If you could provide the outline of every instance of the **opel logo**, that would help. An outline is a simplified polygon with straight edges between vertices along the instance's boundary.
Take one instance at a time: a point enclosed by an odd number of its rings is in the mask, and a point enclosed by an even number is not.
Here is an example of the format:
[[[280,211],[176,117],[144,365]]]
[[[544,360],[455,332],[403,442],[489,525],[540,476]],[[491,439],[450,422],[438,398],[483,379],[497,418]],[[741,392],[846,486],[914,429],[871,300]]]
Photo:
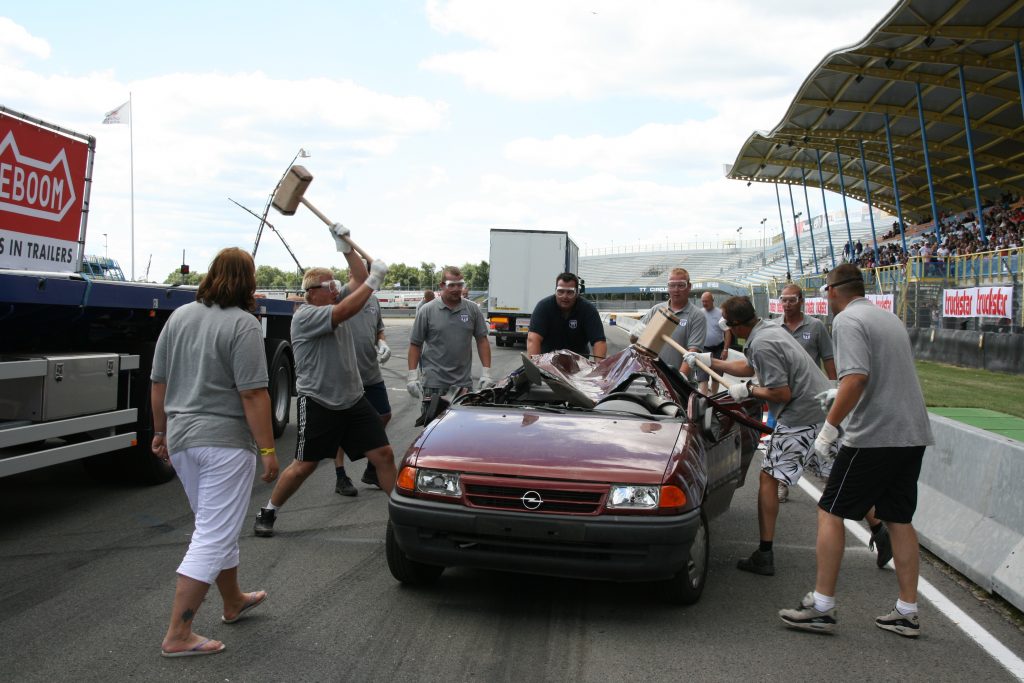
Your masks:
[[[532,510],[538,509],[542,505],[543,500],[540,494],[535,491],[531,490],[524,493],[521,500],[525,508]]]

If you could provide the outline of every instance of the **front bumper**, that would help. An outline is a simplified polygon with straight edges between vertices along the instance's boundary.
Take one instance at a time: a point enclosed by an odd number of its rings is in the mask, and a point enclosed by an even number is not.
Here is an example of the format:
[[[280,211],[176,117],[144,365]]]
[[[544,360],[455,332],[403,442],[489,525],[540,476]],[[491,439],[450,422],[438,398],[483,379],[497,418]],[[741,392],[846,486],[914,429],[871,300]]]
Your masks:
[[[392,494],[389,503],[390,521],[399,547],[410,559],[427,564],[467,567],[566,577],[632,581],[645,581],[671,578],[686,566],[690,548],[700,523],[700,510],[693,510],[676,516],[575,516],[481,510]]]

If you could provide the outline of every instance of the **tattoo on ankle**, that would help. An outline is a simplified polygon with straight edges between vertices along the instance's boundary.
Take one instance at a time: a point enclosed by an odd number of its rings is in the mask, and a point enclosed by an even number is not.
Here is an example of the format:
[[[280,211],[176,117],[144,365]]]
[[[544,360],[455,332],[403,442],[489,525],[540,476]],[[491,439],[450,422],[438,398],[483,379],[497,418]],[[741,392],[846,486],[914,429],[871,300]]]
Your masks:
[[[182,622],[187,623],[192,621],[195,615],[195,611],[190,608],[186,608],[182,615]]]

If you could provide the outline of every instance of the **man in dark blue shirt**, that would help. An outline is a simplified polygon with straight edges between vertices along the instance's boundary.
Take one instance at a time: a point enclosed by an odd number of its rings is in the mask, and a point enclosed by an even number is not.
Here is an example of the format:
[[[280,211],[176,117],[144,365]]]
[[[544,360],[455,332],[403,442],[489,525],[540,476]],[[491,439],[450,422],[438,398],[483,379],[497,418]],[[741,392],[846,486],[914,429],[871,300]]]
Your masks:
[[[527,353],[531,355],[562,349],[568,349],[582,355],[589,355],[591,344],[595,358],[602,359],[607,355],[607,344],[599,314],[596,307],[590,302],[580,297],[579,279],[574,273],[565,272],[557,276],[555,294],[539,301],[532,312],[527,342]]]

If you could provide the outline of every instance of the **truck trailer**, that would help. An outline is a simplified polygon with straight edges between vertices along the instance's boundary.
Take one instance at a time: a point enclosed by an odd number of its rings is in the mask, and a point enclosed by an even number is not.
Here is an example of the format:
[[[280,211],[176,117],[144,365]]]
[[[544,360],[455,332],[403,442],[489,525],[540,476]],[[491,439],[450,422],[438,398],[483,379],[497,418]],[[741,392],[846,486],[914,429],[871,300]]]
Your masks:
[[[578,248],[566,231],[551,231],[508,229],[491,229],[490,234],[490,250],[488,298],[488,320],[490,331],[498,346],[510,346],[519,340],[525,343],[530,323],[530,317],[535,306],[541,299],[554,293],[556,276],[564,272],[578,272]]]
[[[152,485],[170,480],[174,469],[151,453],[152,425],[149,378],[156,341],[166,320],[176,308],[196,300],[196,287],[130,282],[98,278],[82,264],[96,138],[71,131],[0,106],[0,478],[81,458],[91,472]],[[290,341],[290,323],[294,306],[293,302],[260,298],[254,312],[263,327],[275,437],[281,435],[290,418],[290,404],[294,389],[294,361]]]

